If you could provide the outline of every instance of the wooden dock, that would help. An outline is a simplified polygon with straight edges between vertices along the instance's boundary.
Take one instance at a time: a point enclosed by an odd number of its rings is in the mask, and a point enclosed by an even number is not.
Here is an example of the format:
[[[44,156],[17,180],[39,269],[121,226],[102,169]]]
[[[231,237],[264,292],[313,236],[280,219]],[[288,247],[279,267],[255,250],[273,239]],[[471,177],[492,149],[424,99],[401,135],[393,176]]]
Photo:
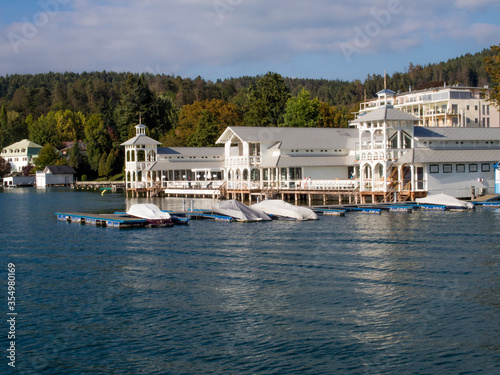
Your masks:
[[[79,181],[72,184],[72,188],[76,190],[108,190],[112,192],[125,191],[125,183],[122,181]]]

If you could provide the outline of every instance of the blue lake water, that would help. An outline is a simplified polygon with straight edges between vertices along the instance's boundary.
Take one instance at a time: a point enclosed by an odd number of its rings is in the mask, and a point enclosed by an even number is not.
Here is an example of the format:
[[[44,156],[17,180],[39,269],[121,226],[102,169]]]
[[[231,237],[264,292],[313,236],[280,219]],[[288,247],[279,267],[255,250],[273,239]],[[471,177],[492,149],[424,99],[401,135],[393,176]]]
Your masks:
[[[430,212],[366,214],[352,212],[344,217],[321,217],[318,222],[221,223],[210,221],[191,221],[189,226],[123,230],[57,222],[54,211],[108,213],[125,210],[133,201],[119,194],[82,192],[60,189],[39,190],[29,188],[0,191],[0,232],[4,325],[0,340],[3,353],[7,350],[7,263],[16,264],[16,368],[13,372],[3,354],[0,373],[41,374],[496,374],[500,373],[500,240],[500,210],[480,208],[473,212]],[[182,199],[153,199],[162,209],[180,209]],[[197,200],[194,208],[209,207],[212,202]]]

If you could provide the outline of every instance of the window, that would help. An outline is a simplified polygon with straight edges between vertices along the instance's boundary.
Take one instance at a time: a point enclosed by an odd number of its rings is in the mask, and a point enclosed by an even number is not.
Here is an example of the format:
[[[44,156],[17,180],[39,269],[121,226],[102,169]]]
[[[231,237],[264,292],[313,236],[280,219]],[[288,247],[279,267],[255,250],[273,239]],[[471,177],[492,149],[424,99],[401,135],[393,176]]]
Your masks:
[[[476,172],[478,171],[478,167],[477,164],[469,164],[469,172]]]
[[[443,173],[452,173],[452,165],[450,164],[444,164],[443,167]]]
[[[465,173],[465,164],[457,164],[456,167],[456,172],[459,173]]]
[[[481,164],[481,171],[484,172],[489,172],[490,170],[490,165],[488,163],[485,163]]]
[[[439,173],[439,165],[437,164],[431,164],[430,167],[430,173]]]

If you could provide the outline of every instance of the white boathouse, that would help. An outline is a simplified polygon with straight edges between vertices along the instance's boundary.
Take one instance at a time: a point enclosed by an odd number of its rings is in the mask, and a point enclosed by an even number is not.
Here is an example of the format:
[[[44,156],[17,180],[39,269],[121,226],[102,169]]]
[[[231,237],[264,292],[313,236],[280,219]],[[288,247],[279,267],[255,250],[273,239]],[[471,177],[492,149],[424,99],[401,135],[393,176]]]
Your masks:
[[[386,104],[351,121],[351,128],[228,127],[215,143],[224,147],[195,148],[185,147],[160,147],[158,142],[146,136],[144,124],[136,125],[136,136],[124,143],[126,159],[126,187],[129,192],[151,196],[158,194],[190,196],[230,197],[250,200],[254,197],[277,197],[293,199],[315,199],[356,202],[388,202],[412,200],[434,193],[445,193],[462,199],[481,194],[494,193],[494,166],[500,159],[500,128],[422,127],[422,118],[399,110]]]

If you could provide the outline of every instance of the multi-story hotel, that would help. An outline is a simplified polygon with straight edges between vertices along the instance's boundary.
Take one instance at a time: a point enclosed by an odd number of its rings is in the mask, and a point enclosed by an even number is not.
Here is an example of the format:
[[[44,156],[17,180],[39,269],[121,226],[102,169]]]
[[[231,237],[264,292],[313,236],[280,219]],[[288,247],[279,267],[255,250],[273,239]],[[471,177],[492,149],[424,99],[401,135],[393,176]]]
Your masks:
[[[361,103],[360,114],[372,111],[386,105],[391,105],[395,108],[407,113],[412,114],[421,119],[421,125],[427,127],[500,127],[500,112],[489,100],[491,90],[487,87],[481,88],[464,87],[456,85],[400,93],[385,89],[378,93],[376,98]]]

